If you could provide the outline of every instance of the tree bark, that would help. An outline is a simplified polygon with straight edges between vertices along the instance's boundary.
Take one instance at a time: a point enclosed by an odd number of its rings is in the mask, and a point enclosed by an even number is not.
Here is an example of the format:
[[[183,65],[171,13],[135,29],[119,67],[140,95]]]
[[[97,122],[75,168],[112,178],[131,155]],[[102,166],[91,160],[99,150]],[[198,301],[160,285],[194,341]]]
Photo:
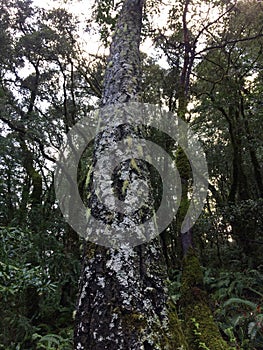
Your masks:
[[[175,308],[168,299],[165,285],[166,269],[159,239],[158,237],[149,243],[134,248],[127,246],[123,246],[119,249],[107,248],[88,242],[85,247],[76,316],[76,324],[74,338],[74,345],[76,350],[125,349],[137,350],[142,349],[175,349],[181,347],[187,349],[176,314]],[[105,74],[104,89],[102,96],[102,106],[126,102],[139,99],[138,94],[140,86],[140,63],[139,48],[142,17],[143,0],[125,0],[117,22],[117,27],[112,41],[107,69]],[[95,140],[94,163],[105,144],[111,144],[134,132],[132,126],[126,125],[121,128],[112,128],[100,134]],[[97,213],[102,220],[107,221],[107,213],[91,190],[88,202],[92,209],[92,213]],[[126,164],[121,170],[127,172],[131,175],[136,171]],[[144,173],[146,168],[141,168]],[[117,185],[117,191],[121,192]],[[145,173],[145,177],[150,176]]]

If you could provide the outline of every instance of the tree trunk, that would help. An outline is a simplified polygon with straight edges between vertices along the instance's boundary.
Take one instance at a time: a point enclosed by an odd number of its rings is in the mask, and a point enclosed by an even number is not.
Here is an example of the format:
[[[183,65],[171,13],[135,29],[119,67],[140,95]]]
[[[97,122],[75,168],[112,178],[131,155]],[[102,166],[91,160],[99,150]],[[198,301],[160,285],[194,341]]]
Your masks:
[[[191,343],[191,350],[211,349],[216,350],[230,350],[232,349],[223,339],[218,327],[213,318],[213,315],[208,305],[209,298],[204,287],[203,275],[199,260],[194,250],[190,248],[184,257],[183,262],[183,268],[180,303],[184,318],[185,328],[184,332],[189,345]]]
[[[119,249],[107,248],[88,242],[85,247],[76,316],[76,323],[74,340],[75,350],[126,349],[136,350],[143,349],[175,349],[181,347],[187,349],[180,327],[174,306],[168,299],[165,285],[166,271],[159,238],[157,238],[148,243],[137,247],[123,246]],[[142,14],[143,0],[126,0],[120,13],[115,33],[113,37],[107,69],[106,69],[102,99],[102,106],[137,100],[140,84],[140,63],[139,48]],[[94,162],[106,144],[111,144],[134,132],[131,126],[126,125],[121,128],[113,128],[104,131],[95,139]],[[96,212],[100,218],[107,221],[107,212],[99,203],[92,189],[88,200],[92,212]],[[120,170],[131,175],[137,170],[126,164]],[[122,189],[117,185],[118,194],[122,193]],[[142,167],[145,177],[149,176]]]

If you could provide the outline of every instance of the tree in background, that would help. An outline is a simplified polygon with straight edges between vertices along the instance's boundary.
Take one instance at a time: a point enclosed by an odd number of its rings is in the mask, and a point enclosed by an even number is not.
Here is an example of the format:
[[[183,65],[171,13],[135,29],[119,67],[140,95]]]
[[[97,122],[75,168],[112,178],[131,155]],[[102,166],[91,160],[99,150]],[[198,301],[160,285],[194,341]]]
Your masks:
[[[63,9],[43,10],[32,5],[32,1],[3,1],[0,6],[1,25],[0,32],[2,51],[0,61],[0,71],[1,167],[0,198],[1,208],[0,215],[1,237],[1,296],[1,348],[36,348],[54,341],[70,348],[73,321],[72,316],[75,306],[77,283],[80,266],[78,237],[70,227],[66,226],[57,207],[53,185],[54,152],[61,146],[64,135],[74,123],[92,107],[89,103],[90,98],[96,99],[100,77],[99,69],[93,74],[96,63],[83,64],[81,51],[77,42],[77,23],[73,15]],[[105,65],[101,60],[100,65]]]
[[[262,168],[260,164],[262,143],[260,120],[262,112],[259,107],[258,93],[259,79],[262,63],[262,4],[252,1],[238,3],[235,7],[235,11],[230,14],[229,24],[220,30],[219,37],[210,41],[211,50],[206,52],[196,70],[198,77],[195,87],[195,93],[201,105],[197,108],[199,115],[193,122],[200,131],[202,122],[206,123],[206,135],[208,130],[207,126],[210,120],[217,132],[210,133],[210,142],[206,142],[208,159],[211,163],[211,178],[213,177],[213,184],[218,190],[211,193],[218,207],[225,207],[225,221],[231,225],[231,235],[239,244],[246,256],[252,256],[256,257],[258,246],[256,241],[260,238],[260,229],[255,216],[250,214],[250,210],[254,207],[255,212],[261,207],[260,200],[262,196]],[[260,258],[255,258],[254,262],[257,266],[262,262]],[[221,163],[218,157],[224,160]],[[245,223],[243,218],[246,214]],[[211,141],[213,146],[209,147]]]

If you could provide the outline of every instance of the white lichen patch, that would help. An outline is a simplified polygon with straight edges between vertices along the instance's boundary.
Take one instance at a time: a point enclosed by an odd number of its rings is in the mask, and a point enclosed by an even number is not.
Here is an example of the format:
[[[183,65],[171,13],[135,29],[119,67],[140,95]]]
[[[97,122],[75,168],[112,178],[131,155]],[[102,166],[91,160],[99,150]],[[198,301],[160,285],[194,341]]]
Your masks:
[[[97,280],[98,280],[97,285],[103,288],[105,288],[105,281],[104,277],[98,277]]]
[[[117,313],[113,313],[112,316],[112,317],[111,321],[109,325],[109,329],[110,329],[114,328],[115,324],[115,320],[119,319],[118,318],[118,314]]]
[[[123,299],[122,305],[123,303],[124,307],[126,304],[126,306],[130,306],[132,301],[132,295],[128,294],[127,292],[121,291],[121,293],[120,293]]]

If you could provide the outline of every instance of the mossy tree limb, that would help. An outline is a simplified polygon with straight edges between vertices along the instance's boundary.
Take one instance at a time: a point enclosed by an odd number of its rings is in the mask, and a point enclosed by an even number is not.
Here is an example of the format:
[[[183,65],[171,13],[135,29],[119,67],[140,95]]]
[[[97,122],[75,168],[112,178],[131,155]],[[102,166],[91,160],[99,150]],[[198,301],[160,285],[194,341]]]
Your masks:
[[[207,302],[208,296],[204,288],[203,275],[198,257],[193,249],[189,249],[183,260],[183,272],[182,277],[181,298],[180,302],[182,307],[182,311],[184,319],[184,332],[191,350],[231,350],[232,348],[227,345],[221,334],[210,309]]]

